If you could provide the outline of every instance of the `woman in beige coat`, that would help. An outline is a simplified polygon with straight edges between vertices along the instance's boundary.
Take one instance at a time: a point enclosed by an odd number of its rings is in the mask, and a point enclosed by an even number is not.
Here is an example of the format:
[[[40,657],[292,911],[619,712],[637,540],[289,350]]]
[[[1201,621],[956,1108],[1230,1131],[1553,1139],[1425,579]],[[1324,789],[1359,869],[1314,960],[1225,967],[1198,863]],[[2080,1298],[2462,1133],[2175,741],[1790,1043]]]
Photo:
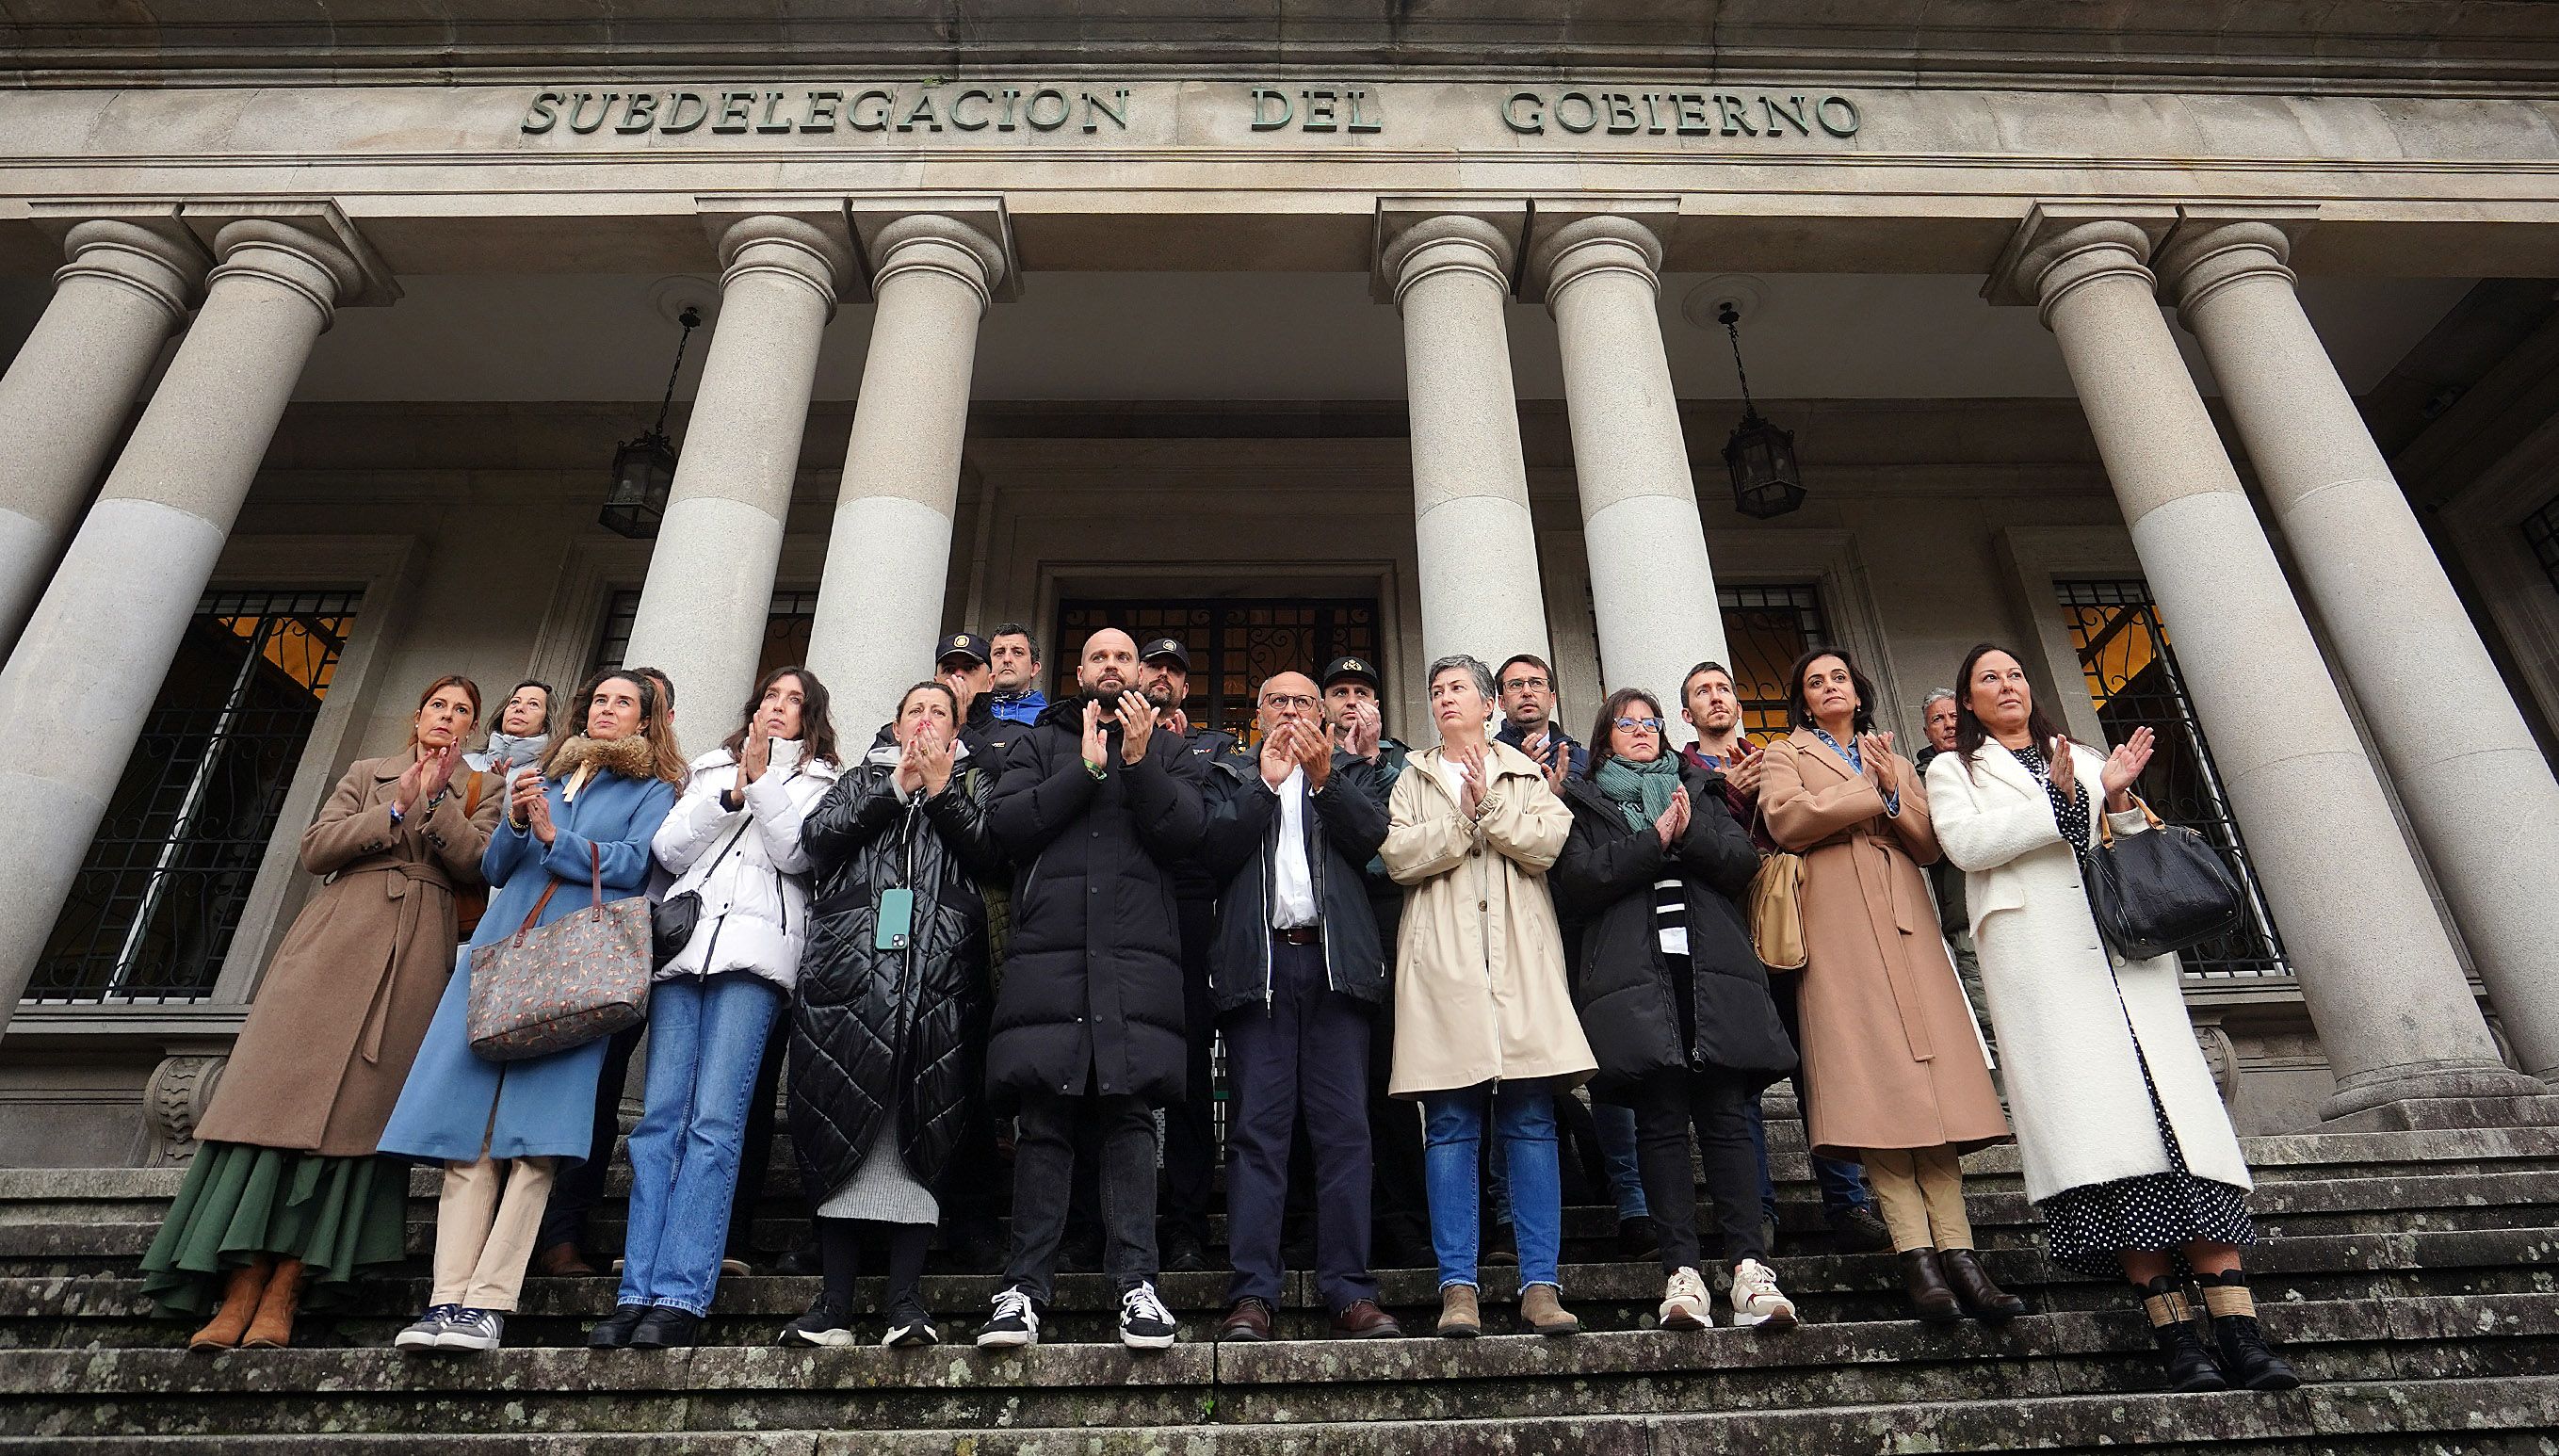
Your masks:
[[[456,941],[455,890],[481,883],[480,859],[505,803],[501,785],[462,766],[462,747],[479,714],[480,690],[467,678],[447,675],[422,694],[405,751],[353,765],[299,844],[303,869],[323,878],[269,965],[198,1135],[200,1149],[144,1261],[145,1289],[166,1313],[202,1317],[220,1296],[220,1311],[189,1342],[196,1349],[283,1346],[300,1302],[333,1302],[365,1267],[403,1258],[407,1167],[374,1154],[453,966]]]
[[[1922,780],[1874,728],[1872,688],[1843,652],[1821,648],[1799,657],[1790,674],[1790,734],[1766,749],[1758,804],[1773,839],[1803,857],[1801,908],[1808,960],[1800,973],[1801,1059],[1814,1094],[1807,1108],[1808,1137],[1818,1155],[1861,1160],[1901,1259],[1906,1287],[1920,1319],[1943,1323],[1970,1316],[1994,1324],[2025,1312],[2025,1303],[1993,1283],[1977,1256],[1963,1199],[1959,1155],[2008,1138],[2009,1131],[1961,986],[1946,951],[1922,868],[1940,857]]]
[[[1534,760],[1486,737],[1493,706],[1493,675],[1482,661],[1462,655],[1433,661],[1430,674],[1430,705],[1441,743],[1413,757],[1390,796],[1390,828],[1380,854],[1392,879],[1410,889],[1396,952],[1392,1094],[1420,1098],[1427,1121],[1425,1169],[1443,1306],[1436,1330],[1445,1338],[1469,1338],[1481,1332],[1477,1276],[1480,1145],[1489,1119],[1504,1145],[1521,1267],[1521,1319],[1540,1335],[1571,1335],[1581,1327],[1560,1304],[1562,1196],[1553,1096],[1586,1080],[1597,1068],[1571,1001],[1558,921],[1544,876],[1567,842],[1572,818]]]

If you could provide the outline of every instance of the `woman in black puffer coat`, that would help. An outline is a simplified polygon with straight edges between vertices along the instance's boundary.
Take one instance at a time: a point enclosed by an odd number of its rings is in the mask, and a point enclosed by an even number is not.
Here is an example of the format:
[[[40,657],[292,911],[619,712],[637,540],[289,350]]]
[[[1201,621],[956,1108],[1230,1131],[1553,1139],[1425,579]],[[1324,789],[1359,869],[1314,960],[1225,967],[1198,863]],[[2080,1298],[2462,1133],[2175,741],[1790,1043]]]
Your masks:
[[[889,1226],[892,1346],[931,1344],[937,1337],[919,1294],[924,1257],[939,1220],[938,1189],[980,1093],[987,976],[986,911],[976,881],[1001,870],[1001,856],[986,828],[984,808],[992,778],[957,737],[957,698],[945,684],[925,681],[907,690],[889,730],[805,818],[803,836],[818,890],[792,1009],[790,1110],[794,1143],[814,1200],[826,1284],[813,1308],[783,1330],[784,1344],[847,1345],[859,1221]],[[901,889],[913,895],[904,946],[881,949],[881,905]]]
[[[1662,711],[1645,692],[1624,688],[1610,696],[1591,732],[1589,767],[1563,794],[1574,824],[1551,879],[1561,914],[1581,929],[1574,999],[1598,1066],[1591,1093],[1636,1110],[1639,1171],[1658,1232],[1667,1284],[1659,1315],[1665,1329],[1703,1329],[1708,1323],[1688,1126],[1696,1125],[1702,1169],[1716,1210],[1724,1259],[1733,1268],[1734,1324],[1783,1328],[1796,1316],[1764,1262],[1756,1162],[1745,1117],[1749,1099],[1797,1062],[1737,906],[1760,862],[1748,835],[1728,811],[1721,776],[1684,765],[1667,743]]]

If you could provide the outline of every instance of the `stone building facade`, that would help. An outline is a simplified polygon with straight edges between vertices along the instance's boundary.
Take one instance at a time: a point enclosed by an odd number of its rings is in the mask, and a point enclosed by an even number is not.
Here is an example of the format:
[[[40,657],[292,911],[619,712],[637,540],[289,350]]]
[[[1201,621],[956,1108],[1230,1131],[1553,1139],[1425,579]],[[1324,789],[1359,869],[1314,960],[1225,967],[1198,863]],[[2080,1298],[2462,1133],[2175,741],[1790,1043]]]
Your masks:
[[[1907,743],[1923,697],[1979,639],[2012,642],[2079,737],[2162,731],[2151,797],[2247,868],[2250,925],[2189,967],[2197,1024],[2247,1130],[2548,1117],[2534,1074],[2559,1074],[2559,20],[2519,7],[2346,4],[2303,22],[2225,6],[2012,6],[1982,29],[1910,0],[1839,8],[1599,0],[1558,19],[1488,4],[907,11],[826,20],[785,4],[344,6],[327,31],[255,0],[219,26],[152,4],[89,23],[1,24],[0,323],[0,1164],[138,1163],[175,1154],[300,897],[293,842],[348,762],[397,748],[416,689],[443,671],[570,684],[598,661],[649,661],[677,679],[685,742],[715,741],[762,665],[805,659],[855,730],[880,720],[943,631],[1029,622],[1049,655],[1106,622],[1184,633],[1202,660],[1193,717],[1239,723],[1259,675],[1358,650],[1387,665],[1391,726],[1422,727],[1422,664],[1445,652],[1549,656],[1577,733],[1610,686],[1672,691],[1694,660],[1732,661],[1763,724],[1794,652],[1827,641],[1859,652]],[[618,443],[647,431],[672,365],[679,465],[654,541],[597,523]],[[1792,433],[1806,499],[1789,514],[1742,514],[1722,452],[1743,409],[1739,362],[1757,412]]]

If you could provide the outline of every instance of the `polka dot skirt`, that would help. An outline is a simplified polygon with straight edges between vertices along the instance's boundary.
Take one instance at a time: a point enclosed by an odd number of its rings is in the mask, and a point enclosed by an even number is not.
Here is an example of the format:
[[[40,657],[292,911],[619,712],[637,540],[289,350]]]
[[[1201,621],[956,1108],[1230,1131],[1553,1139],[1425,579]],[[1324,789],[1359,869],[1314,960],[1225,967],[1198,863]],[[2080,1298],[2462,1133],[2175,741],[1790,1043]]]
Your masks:
[[[2177,1136],[2162,1105],[2145,1061],[2143,1073],[2158,1128],[2173,1170],[2060,1191],[2037,1206],[2045,1219],[2048,1249],[2053,1260],[2075,1271],[2097,1277],[2121,1277],[2117,1251],[2129,1249],[2171,1252],[2173,1266],[2183,1272],[2183,1244],[2199,1239],[2245,1246],[2258,1242],[2241,1188],[2195,1176],[2186,1170]]]

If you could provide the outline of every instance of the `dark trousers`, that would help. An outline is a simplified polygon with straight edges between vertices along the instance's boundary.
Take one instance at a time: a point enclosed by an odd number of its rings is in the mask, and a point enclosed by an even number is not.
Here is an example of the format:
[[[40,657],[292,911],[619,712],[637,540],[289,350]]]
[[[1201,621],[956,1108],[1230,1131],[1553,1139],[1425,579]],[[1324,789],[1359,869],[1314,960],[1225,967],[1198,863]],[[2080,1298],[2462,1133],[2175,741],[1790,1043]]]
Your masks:
[[[1638,1169],[1660,1244],[1660,1260],[1666,1273],[1682,1267],[1702,1268],[1696,1187],[1691,1171],[1689,1132],[1694,1123],[1699,1163],[1720,1236],[1719,1256],[1729,1265],[1745,1258],[1764,1260],[1757,1197],[1758,1179],[1747,1110],[1752,1099],[1739,1084],[1714,1074],[1673,1072],[1640,1082],[1631,1100],[1636,1122]]]
[[[1209,973],[1209,955],[1214,933],[1214,903],[1187,899],[1177,902],[1187,1050],[1184,1098],[1165,1107],[1163,1228],[1166,1235],[1185,1234],[1203,1244],[1207,1243],[1218,1156],[1214,1119],[1214,1047],[1217,1029]]]
[[[1105,1266],[1122,1293],[1158,1277],[1155,1240],[1156,1141],[1152,1110],[1143,1098],[1132,1094],[1066,1095],[1042,1092],[1025,1097],[1016,1119],[1012,1239],[1006,1278],[1043,1305],[1051,1301],[1058,1247],[1064,1232],[1080,1121],[1092,1124],[1098,1148],[1098,1195],[1105,1236]]]
[[[1392,972],[1400,927],[1401,889],[1388,898],[1372,897],[1390,969],[1388,997],[1373,1016],[1368,1052],[1368,1116],[1373,1154],[1372,1234],[1375,1247],[1427,1260],[1430,1257],[1430,1218],[1425,1172],[1425,1142],[1418,1102],[1389,1095],[1394,1048]]]
[[[565,1241],[584,1248],[585,1220],[602,1198],[606,1178],[620,1134],[619,1108],[632,1058],[646,1028],[645,1022],[610,1037],[597,1084],[589,1157],[556,1176],[535,1241],[537,1251]]]
[[[1225,1021],[1232,1094],[1228,1170],[1228,1236],[1233,1274],[1229,1298],[1259,1297],[1277,1306],[1280,1297],[1282,1226],[1293,1135],[1301,1115],[1313,1154],[1318,1287],[1328,1307],[1337,1313],[1356,1301],[1378,1297],[1370,1267],[1371,1170],[1367,1096],[1369,1013],[1362,1004],[1329,988],[1321,946],[1288,944],[1275,937],[1272,947],[1272,986],[1268,1005],[1233,1011]]]
[[[777,1117],[777,1099],[789,1034],[790,1017],[787,1001],[782,1015],[777,1017],[764,1050],[744,1122],[738,1177],[725,1248],[733,1255],[745,1257],[755,1249],[751,1229],[765,1190]]]
[[[1870,1199],[1859,1164],[1813,1155],[1809,1158],[1825,1213],[1834,1219],[1854,1209],[1868,1207]],[[1769,976],[1772,998],[1789,1038],[1800,1049],[1800,972],[1780,972]],[[1747,1111],[1749,1130],[1754,1145],[1762,1203],[1768,1217],[1775,1218],[1776,1194],[1767,1159],[1764,1126],[1757,1098],[1751,1098]],[[1791,1077],[1809,1130],[1809,1108],[1814,1091],[1800,1065]]]

